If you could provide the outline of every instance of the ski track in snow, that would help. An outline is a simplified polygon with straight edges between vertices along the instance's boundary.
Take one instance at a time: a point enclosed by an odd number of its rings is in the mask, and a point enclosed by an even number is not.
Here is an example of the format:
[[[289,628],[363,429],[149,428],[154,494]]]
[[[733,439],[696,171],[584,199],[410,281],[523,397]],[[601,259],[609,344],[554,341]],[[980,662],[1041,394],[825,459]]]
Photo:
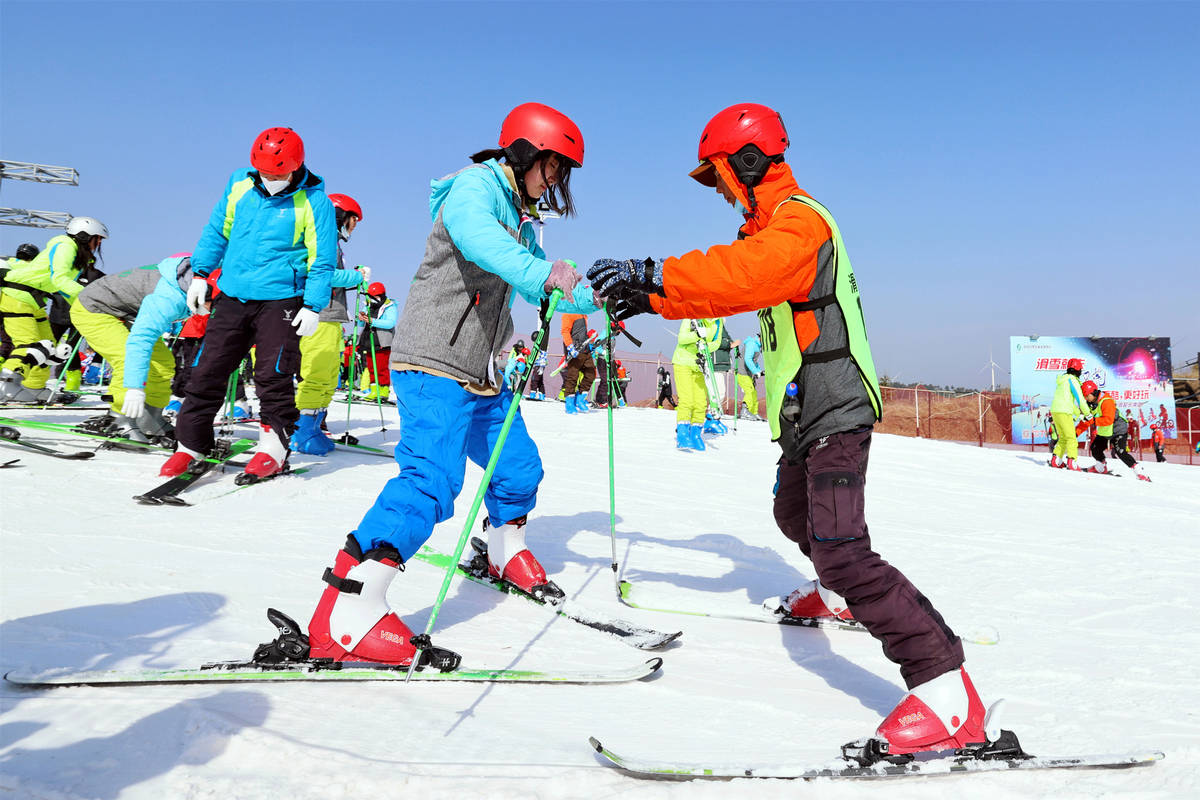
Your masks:
[[[967,645],[968,666],[985,702],[1007,697],[1005,720],[1028,751],[1047,756],[1161,748],[1167,759],[1139,770],[1007,773],[862,783],[750,781],[704,783],[638,780],[603,765],[587,744],[589,734],[626,755],[693,763],[825,762],[847,741],[868,734],[904,692],[898,672],[868,635],[656,613],[623,607],[616,599],[609,537],[606,414],[566,416],[560,403],[521,406],[547,469],[527,538],[552,578],[582,605],[663,630],[685,630],[681,641],[663,650],[663,672],[642,682],[605,686],[316,684],[22,689],[0,685],[0,795],[18,798],[308,798],[431,795],[495,798],[728,797],[1049,798],[1200,797],[1200,690],[1194,661],[1200,652],[1200,597],[1194,579],[1200,548],[1200,468],[1148,462],[1152,483],[1047,470],[1044,451],[1004,451],[876,434],[866,490],[868,522],[875,547],[914,581],[954,627],[991,624],[1001,632],[998,646]],[[0,472],[0,669],[178,667],[246,656],[274,634],[264,612],[271,605],[305,623],[324,586],[319,576],[396,467],[392,461],[346,452],[292,459],[312,471],[227,495],[234,474],[210,475],[190,493],[194,508],[142,507],[129,497],[156,484],[161,456],[101,450],[91,462],[74,463],[13,451],[23,467]],[[626,408],[616,413],[619,576],[681,607],[760,603],[814,577],[811,566],[774,526],[770,498],[778,452],[764,424],[745,421],[702,454],[675,451],[673,413]],[[518,599],[456,578],[438,619],[434,642],[461,651],[469,665],[569,669],[633,663],[647,655]],[[393,583],[389,601],[414,629],[425,628],[443,573],[415,560]],[[470,464],[454,517],[437,528],[429,544],[451,553],[483,471]],[[374,406],[354,406],[352,431],[367,445],[384,446],[399,436],[392,409],[383,435]],[[91,450],[86,440],[29,429],[27,439]],[[75,409],[37,413],[37,418],[71,421],[92,414]],[[341,431],[344,406],[335,405],[333,428]]]

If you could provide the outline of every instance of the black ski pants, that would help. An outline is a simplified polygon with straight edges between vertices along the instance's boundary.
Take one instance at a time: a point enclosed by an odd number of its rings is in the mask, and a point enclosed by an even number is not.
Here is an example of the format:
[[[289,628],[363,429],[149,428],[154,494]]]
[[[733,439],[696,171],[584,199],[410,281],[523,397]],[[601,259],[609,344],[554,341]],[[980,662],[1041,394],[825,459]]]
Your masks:
[[[176,423],[176,436],[182,445],[202,453],[210,452],[214,444],[213,420],[225,398],[229,378],[253,345],[256,349],[254,383],[259,403],[262,422],[277,434],[287,449],[299,414],[295,402],[294,376],[300,365],[299,340],[292,322],[302,305],[302,297],[278,300],[244,301],[222,294],[214,303],[204,339],[186,387],[185,399]]]
[[[534,367],[532,371],[528,386],[529,392],[538,392],[545,393],[544,378],[544,367]]]
[[[885,656],[899,665],[908,689],[959,667],[965,661],[961,642],[922,593],[897,569],[872,550],[864,513],[865,480],[872,429],[868,427],[828,436],[812,445],[799,462],[780,459],[774,510],[777,525],[813,563],[820,583],[845,598],[854,617],[882,644]]]
[[[610,398],[610,386],[608,370],[608,362],[604,356],[596,358],[597,388],[595,399],[597,404],[608,405]]]
[[[1105,452],[1109,444],[1109,437],[1101,435],[1096,435],[1092,441],[1090,448],[1090,453],[1095,460],[1099,463],[1103,463],[1106,461]],[[1117,457],[1128,467],[1132,469],[1136,463],[1135,459],[1124,449],[1123,443],[1120,449],[1116,451]]]
[[[669,402],[673,410],[677,405],[672,394],[671,385],[665,385],[660,387],[656,402],[656,406],[661,408],[664,402]]]

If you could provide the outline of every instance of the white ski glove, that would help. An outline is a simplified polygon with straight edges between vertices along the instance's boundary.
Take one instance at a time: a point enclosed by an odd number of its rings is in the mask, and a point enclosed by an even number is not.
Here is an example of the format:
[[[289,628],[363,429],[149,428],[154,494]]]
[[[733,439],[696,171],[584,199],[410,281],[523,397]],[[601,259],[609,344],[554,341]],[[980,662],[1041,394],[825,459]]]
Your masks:
[[[142,414],[145,408],[146,392],[141,389],[127,389],[121,410],[122,415],[131,418],[137,418]]]
[[[361,273],[361,282],[368,285],[370,282],[372,272],[370,267],[361,265],[356,268]]]
[[[205,305],[208,287],[208,283],[204,278],[198,277],[194,277],[187,291],[186,302],[188,308],[193,314],[208,315],[209,311]]]
[[[304,337],[312,335],[317,329],[319,322],[319,313],[307,308],[301,308],[292,322],[292,326],[296,328],[296,334],[300,337]]]

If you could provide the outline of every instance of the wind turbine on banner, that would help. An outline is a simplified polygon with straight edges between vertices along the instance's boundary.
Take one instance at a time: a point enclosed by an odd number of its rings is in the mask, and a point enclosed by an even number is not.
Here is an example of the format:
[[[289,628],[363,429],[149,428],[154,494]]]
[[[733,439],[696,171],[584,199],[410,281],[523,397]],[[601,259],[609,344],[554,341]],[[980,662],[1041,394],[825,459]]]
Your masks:
[[[989,345],[989,362],[979,370],[981,372],[990,368],[991,370],[991,389],[994,393],[996,389],[995,374],[996,369],[1000,366],[994,361],[991,347]]]

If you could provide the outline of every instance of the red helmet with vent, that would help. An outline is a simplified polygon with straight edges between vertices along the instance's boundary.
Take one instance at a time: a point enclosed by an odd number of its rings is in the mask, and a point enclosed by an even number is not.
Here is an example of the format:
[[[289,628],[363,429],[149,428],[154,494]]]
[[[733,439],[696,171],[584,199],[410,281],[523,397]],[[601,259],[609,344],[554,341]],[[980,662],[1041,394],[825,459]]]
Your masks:
[[[386,294],[386,290],[384,284],[380,282],[373,282],[368,287],[367,294],[371,296],[382,296]]]
[[[1097,393],[1098,389],[1097,384],[1090,380],[1089,380],[1082,383],[1081,388],[1082,392],[1085,397],[1092,394]]]
[[[251,165],[262,173],[273,175],[281,175],[295,171],[304,163],[305,157],[303,141],[294,130],[284,127],[273,127],[262,132],[253,143],[250,158]]]
[[[769,159],[779,156],[786,150],[790,142],[780,114],[767,106],[753,103],[741,103],[726,108],[714,116],[705,127],[701,136],[698,149],[698,159],[701,163],[689,175],[706,186],[715,186],[715,177],[709,161],[717,155],[732,156],[748,145],[753,145]]]
[[[361,221],[363,217],[361,206],[351,197],[348,195],[337,193],[327,195],[329,199],[336,208],[344,212],[355,215]]]
[[[1077,358],[1073,358],[1068,360],[1067,369],[1070,370],[1082,371],[1083,363],[1081,359]]]
[[[513,109],[504,120],[499,139],[499,146],[506,149],[522,140],[533,146],[537,151],[550,150],[565,158],[577,168],[582,166],[584,157],[584,144],[582,135],[577,125],[568,117],[555,109],[543,104],[530,102],[520,105]]]

